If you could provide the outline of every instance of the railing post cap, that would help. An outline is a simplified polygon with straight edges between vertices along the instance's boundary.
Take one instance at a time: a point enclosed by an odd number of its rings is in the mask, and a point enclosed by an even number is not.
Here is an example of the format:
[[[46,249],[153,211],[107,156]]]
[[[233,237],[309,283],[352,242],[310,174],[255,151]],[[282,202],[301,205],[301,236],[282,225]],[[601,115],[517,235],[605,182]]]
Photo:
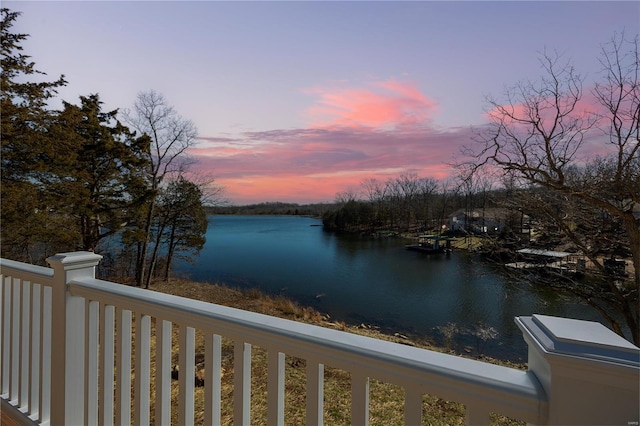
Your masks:
[[[53,267],[56,265],[62,265],[65,270],[78,269],[97,266],[102,258],[102,256],[88,251],[78,251],[76,252],[59,253],[46,259],[50,266]]]
[[[597,360],[602,360],[639,367],[640,363],[640,349],[603,325],[597,322],[555,317],[535,314],[531,316],[516,317],[516,323],[523,332],[530,336],[537,345],[547,354],[569,355],[582,358]]]

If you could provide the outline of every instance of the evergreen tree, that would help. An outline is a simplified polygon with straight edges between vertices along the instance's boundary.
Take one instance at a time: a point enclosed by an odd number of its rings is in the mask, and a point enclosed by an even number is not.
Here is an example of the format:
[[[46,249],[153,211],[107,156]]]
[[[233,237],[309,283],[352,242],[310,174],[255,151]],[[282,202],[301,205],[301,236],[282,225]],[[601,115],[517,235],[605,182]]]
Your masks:
[[[51,111],[46,103],[57,94],[56,89],[67,83],[62,76],[55,82],[39,82],[43,75],[23,53],[20,45],[28,36],[24,34],[13,34],[10,30],[19,14],[4,8],[2,12],[1,32],[2,66],[1,80],[2,138],[1,196],[2,200],[2,256],[31,263],[42,263],[46,257],[57,252],[81,249],[94,250],[101,239],[116,232],[139,217],[149,195],[148,184],[144,179],[144,169],[148,167],[150,140],[148,136],[138,137],[116,119],[118,110],[103,112],[98,94],[82,98],[79,106],[64,102],[63,111]]]
[[[116,119],[118,110],[103,112],[99,95],[80,96],[81,106],[64,102],[64,109],[56,117],[50,131],[52,145],[56,146],[55,157],[51,159],[54,181],[49,183],[49,187],[67,207],[66,213],[73,222],[81,239],[80,245],[83,250],[94,251],[99,241],[123,228],[148,199],[149,193],[140,170],[147,166],[147,154],[150,140],[146,136],[138,137]]]
[[[13,259],[31,262],[40,262],[50,254],[68,245],[73,238],[58,221],[56,217],[52,217],[51,201],[45,190],[44,184],[50,176],[47,161],[53,148],[47,142],[47,129],[53,116],[47,108],[47,103],[66,82],[63,75],[54,81],[40,81],[46,74],[35,69],[35,63],[23,52],[22,42],[28,38],[28,34],[14,34],[10,30],[21,13],[2,8],[0,26],[0,65],[1,155],[1,179],[2,183],[0,196],[2,201],[1,217],[2,223],[1,240],[2,255]]]

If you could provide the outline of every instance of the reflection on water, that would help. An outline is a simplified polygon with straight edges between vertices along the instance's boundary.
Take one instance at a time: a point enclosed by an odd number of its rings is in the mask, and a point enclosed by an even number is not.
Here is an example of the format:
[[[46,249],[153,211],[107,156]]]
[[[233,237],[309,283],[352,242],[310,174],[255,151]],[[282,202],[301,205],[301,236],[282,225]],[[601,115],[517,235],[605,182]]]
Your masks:
[[[460,328],[470,328],[479,322],[495,328],[500,335],[485,345],[484,354],[514,361],[526,361],[526,346],[514,321],[514,317],[536,313],[582,319],[601,321],[598,314],[574,298],[563,296],[539,286],[532,286],[504,274],[502,268],[486,264],[477,257],[463,252],[455,252],[450,255],[427,255],[406,250],[403,241],[394,239],[380,239],[324,232],[317,219],[281,216],[211,216],[209,220],[206,245],[195,263],[177,265],[175,271],[198,281],[217,282],[240,287],[255,287],[272,294],[281,293],[330,315],[335,320],[372,324],[395,331],[422,335],[443,344],[443,335],[437,330],[452,322]],[[476,338],[458,333],[453,340],[456,350],[477,346]]]

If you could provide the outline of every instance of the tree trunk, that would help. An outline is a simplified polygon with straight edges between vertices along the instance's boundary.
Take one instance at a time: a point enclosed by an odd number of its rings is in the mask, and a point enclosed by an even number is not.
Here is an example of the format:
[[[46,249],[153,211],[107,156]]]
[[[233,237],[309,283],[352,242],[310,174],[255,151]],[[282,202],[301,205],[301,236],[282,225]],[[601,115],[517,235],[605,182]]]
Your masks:
[[[629,236],[630,242],[630,248],[632,255],[632,261],[634,269],[634,286],[636,294],[636,298],[640,287],[640,231],[637,220],[630,211],[623,216],[623,225]],[[633,337],[633,341],[636,346],[640,346],[640,324],[637,322],[640,321],[640,304],[636,302],[633,308],[635,312],[630,311],[627,316],[626,320],[631,330]]]
[[[166,264],[164,276],[164,280],[167,281],[169,280],[170,271],[175,245],[175,235],[176,225],[175,220],[171,227],[171,232],[168,244],[168,251]]]
[[[164,231],[164,226],[159,226],[157,231],[156,238],[153,251],[149,263],[148,271],[146,275],[144,285],[145,289],[149,289],[151,278],[152,280],[153,276],[157,262],[158,253],[161,242],[162,235]]]
[[[136,287],[142,287],[145,279],[146,261],[148,246],[149,238],[150,238],[152,222],[155,204],[155,198],[150,202],[145,225],[145,232],[144,239],[141,243],[138,255],[138,260],[136,268]]]

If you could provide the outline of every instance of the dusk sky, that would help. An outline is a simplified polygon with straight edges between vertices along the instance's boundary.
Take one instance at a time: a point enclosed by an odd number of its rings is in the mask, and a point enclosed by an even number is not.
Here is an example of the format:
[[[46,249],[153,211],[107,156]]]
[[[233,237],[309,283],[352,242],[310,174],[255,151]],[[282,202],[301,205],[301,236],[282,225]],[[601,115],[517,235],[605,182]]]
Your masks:
[[[78,104],[80,95],[99,93],[106,109],[131,108],[138,92],[152,89],[164,95],[180,115],[196,123],[200,139],[190,154],[199,160],[196,167],[214,176],[225,188],[225,197],[235,204],[275,201],[302,202],[332,201],[337,192],[358,187],[365,178],[387,179],[409,171],[424,177],[443,178],[453,173],[450,166],[462,145],[471,143],[472,127],[486,123],[485,95],[500,96],[505,87],[524,79],[537,79],[541,74],[538,58],[543,49],[561,51],[586,77],[584,89],[588,91],[599,74],[598,55],[602,45],[624,29],[630,38],[640,31],[640,1],[617,2],[179,2],[29,2],[3,1],[3,6],[23,13],[12,30],[32,36],[22,45],[39,70],[46,72],[51,81],[63,73],[70,84],[59,91],[61,99]]]

